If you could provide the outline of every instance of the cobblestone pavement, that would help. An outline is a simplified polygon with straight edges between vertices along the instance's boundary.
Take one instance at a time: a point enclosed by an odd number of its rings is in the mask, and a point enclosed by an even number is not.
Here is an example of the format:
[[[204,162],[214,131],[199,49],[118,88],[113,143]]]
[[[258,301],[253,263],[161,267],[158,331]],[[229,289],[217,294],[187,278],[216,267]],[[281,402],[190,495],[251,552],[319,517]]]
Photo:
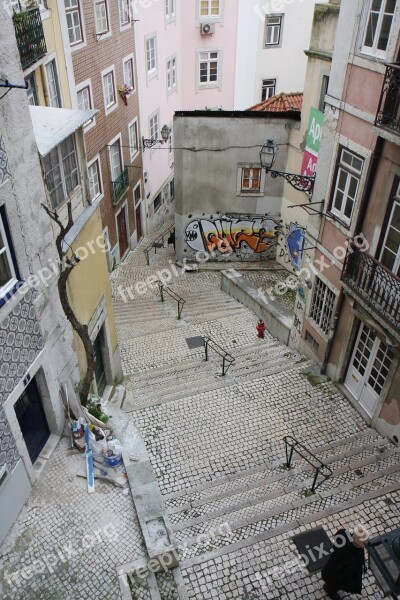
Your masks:
[[[116,570],[119,565],[145,555],[144,545],[131,497],[123,494],[121,489],[96,479],[95,493],[88,496],[86,479],[75,476],[79,470],[85,471],[85,462],[83,456],[75,450],[68,450],[69,439],[62,438],[50,459],[1,549],[0,596],[2,600],[109,600],[120,596]]]
[[[171,277],[170,287],[186,300],[181,320],[177,320],[175,304],[169,297],[162,303],[154,286],[124,303],[120,292],[167,268],[173,272],[171,249],[157,251],[147,268],[139,247],[112,276],[115,307],[128,392],[123,407],[140,428],[165,501],[168,518],[174,538],[180,549],[182,571],[189,599],[317,599],[325,597],[318,572],[311,575],[303,568],[287,568],[298,555],[291,539],[296,533],[322,525],[331,537],[338,528],[364,524],[372,536],[398,526],[400,499],[399,450],[369,428],[331,383],[312,386],[303,371],[308,362],[269,336],[259,341],[255,335],[256,315],[219,290],[221,277],[215,268]],[[284,435],[293,435],[304,443],[332,469],[332,477],[311,496],[305,493],[312,485],[313,471],[305,461],[297,459],[293,470],[284,470]],[[220,377],[220,363],[215,355],[205,364],[203,348],[190,349],[185,339],[208,334],[234,356],[236,360],[225,377]],[[245,270],[243,274],[256,286],[266,288],[283,275],[278,271],[266,272],[267,284],[262,271]],[[377,600],[383,598],[371,574],[367,573],[362,597]]]

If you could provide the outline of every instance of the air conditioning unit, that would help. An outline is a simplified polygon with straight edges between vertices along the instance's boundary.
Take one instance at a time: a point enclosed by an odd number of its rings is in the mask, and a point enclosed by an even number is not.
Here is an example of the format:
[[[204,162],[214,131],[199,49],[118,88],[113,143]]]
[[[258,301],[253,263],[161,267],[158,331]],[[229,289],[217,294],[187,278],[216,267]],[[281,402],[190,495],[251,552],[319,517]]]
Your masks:
[[[211,23],[202,23],[200,26],[200,30],[202,35],[211,35],[215,33],[215,24]]]

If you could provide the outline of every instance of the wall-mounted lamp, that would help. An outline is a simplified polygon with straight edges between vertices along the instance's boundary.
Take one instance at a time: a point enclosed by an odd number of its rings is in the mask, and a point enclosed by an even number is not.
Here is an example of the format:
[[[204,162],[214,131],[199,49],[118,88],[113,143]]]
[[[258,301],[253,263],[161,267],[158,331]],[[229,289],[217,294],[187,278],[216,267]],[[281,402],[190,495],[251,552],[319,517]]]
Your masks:
[[[262,147],[260,151],[260,158],[261,168],[265,169],[266,173],[270,173],[272,178],[283,177],[291,186],[300,191],[307,193],[311,200],[313,192],[315,180],[315,173],[313,176],[301,175],[274,170],[272,168],[275,162],[279,149],[276,143],[273,139],[267,139],[265,144]]]
[[[157,143],[161,143],[162,144],[167,142],[169,138],[170,134],[171,131],[167,125],[164,125],[161,130],[161,140],[153,139],[146,139],[142,136],[142,141],[143,153],[145,150],[145,148],[151,148],[157,144]]]

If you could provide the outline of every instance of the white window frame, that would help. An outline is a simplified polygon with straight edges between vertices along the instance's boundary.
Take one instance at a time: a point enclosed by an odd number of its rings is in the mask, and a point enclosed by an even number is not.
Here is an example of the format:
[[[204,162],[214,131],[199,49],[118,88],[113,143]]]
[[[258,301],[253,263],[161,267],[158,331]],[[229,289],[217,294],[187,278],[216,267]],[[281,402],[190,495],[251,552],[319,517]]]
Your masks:
[[[77,189],[81,187],[81,178],[78,147],[75,134],[71,134],[50,151],[47,155],[43,157],[43,169],[46,180],[48,179],[45,165],[45,161],[48,155],[55,150],[57,151],[58,163],[61,177],[61,181],[64,199],[56,206],[54,206],[51,200],[50,192],[48,189],[48,196],[52,209],[59,209],[68,200],[69,196],[74,195]],[[64,164],[61,150],[61,146],[69,138],[73,138],[77,178],[78,180],[76,186],[68,192],[66,184],[66,176],[64,170]]]
[[[336,163],[336,176],[334,184],[333,193],[331,197],[330,208],[329,212],[340,220],[344,224],[349,227],[353,218],[359,192],[363,171],[365,159],[348,148],[340,146],[338,156]],[[354,198],[352,199],[353,203],[352,209],[350,217],[345,216],[345,210],[347,202],[350,199],[349,192],[350,183],[352,178],[357,179],[357,186]],[[342,157],[345,152],[361,162],[361,167],[360,171],[343,161]],[[339,185],[340,177],[342,173],[346,174],[346,182],[344,191],[339,189]],[[337,194],[343,192],[340,210],[335,205]]]
[[[107,115],[109,114],[118,107],[118,96],[116,84],[115,71],[115,66],[113,65],[105,69],[101,73],[101,77],[104,103],[105,113]],[[113,103],[107,104],[106,93],[104,83],[104,78],[111,73],[112,73],[114,92],[114,97],[115,101]]]
[[[261,94],[261,102],[263,102],[267,100],[276,94],[276,78],[272,78],[268,79],[262,79]],[[263,97],[264,93],[264,90],[271,90],[272,88],[273,92],[272,93],[268,93],[264,99]],[[273,82],[273,84],[267,85],[266,82]]]
[[[265,16],[264,41],[264,48],[277,48],[281,47],[282,43],[283,30],[284,14],[281,13],[277,14],[268,14]],[[270,27],[273,31],[277,33],[278,37],[278,41],[267,42],[267,34]],[[279,23],[271,23],[268,21],[274,21],[272,20],[279,21]],[[275,39],[275,34],[272,38]]]
[[[140,150],[139,130],[139,126],[138,119],[137,117],[131,121],[128,125],[128,131],[129,149],[131,162],[133,162],[138,155]],[[136,138],[137,146],[136,151],[132,145],[131,134],[131,128],[133,127],[136,126]]]
[[[104,197],[104,188],[102,174],[100,155],[98,154],[87,163],[88,178],[89,198],[91,204],[98,202]],[[90,191],[90,181],[89,170],[91,166],[97,162],[98,167],[97,171],[100,190],[100,192],[95,198],[91,198]]]
[[[168,58],[166,62],[166,67],[167,89],[168,94],[175,92],[177,88],[177,67],[176,63],[177,61],[176,54]]]
[[[0,211],[0,231],[1,237],[4,243],[4,248],[0,248],[0,257],[4,252],[11,274],[11,279],[4,284],[0,287],[0,300],[4,300],[10,292],[18,282],[16,271],[16,266],[13,259],[12,251],[11,246],[7,237],[6,232],[6,228],[4,222],[2,211]]]
[[[58,71],[57,59],[54,53],[48,57],[48,59],[45,64],[45,69],[46,85],[48,93],[49,106],[55,108],[63,108],[62,92],[61,94],[60,80],[59,76]],[[48,68],[52,63],[55,68],[55,73],[56,79],[55,79],[57,90],[57,96],[59,103],[56,107],[52,102],[50,95],[50,84],[48,72]]]
[[[134,54],[132,53],[123,58],[122,62],[123,70],[123,76],[124,80],[123,83],[126,84],[127,82],[125,79],[125,66],[130,60],[132,65],[132,70],[133,88],[129,95],[134,93],[136,90],[136,84],[135,69]]]
[[[164,0],[165,4],[165,17],[167,22],[172,22],[175,18],[175,4],[176,0]]]
[[[118,0],[119,20],[120,26],[120,30],[124,30],[130,28],[131,26],[131,17],[130,0]],[[122,15],[124,14],[124,10],[123,6],[125,3],[125,8],[127,9],[128,19],[127,21],[122,22]]]
[[[111,152],[112,146],[114,146],[118,141],[119,143],[120,157],[121,163],[120,165],[121,169],[120,173],[118,176],[121,174],[124,169],[125,164],[124,161],[122,141],[122,136],[120,132],[117,136],[116,136],[109,142],[108,147],[108,153],[110,172],[110,181],[111,183],[117,180],[113,178],[113,173],[111,156]]]
[[[222,14],[223,6],[222,7],[223,0],[198,0],[198,12],[199,20],[203,21],[204,20],[216,20],[221,19]],[[214,1],[218,1],[218,14],[212,14],[212,5]],[[202,14],[202,3],[204,3],[207,2],[208,6],[207,14]]]
[[[143,198],[142,197],[142,187],[140,179],[137,184],[134,187],[132,191],[133,191],[133,200],[134,210],[136,210],[140,204]],[[139,188],[140,192],[140,196],[138,201],[136,201],[135,191]]]
[[[65,13],[66,17],[67,25],[68,36],[69,42],[71,49],[82,46],[85,42],[85,36],[83,18],[83,13],[81,5],[81,0],[70,0],[68,1],[77,3],[73,6],[67,7],[64,0]],[[71,42],[69,34],[70,30],[68,26],[68,15],[73,15],[74,13],[78,15],[79,23],[79,27],[81,35],[81,39],[77,41]]]
[[[208,48],[206,49],[202,49],[197,51],[197,89],[213,88],[221,86],[222,79],[221,75],[222,65],[222,52],[220,48]],[[207,82],[200,82],[201,72],[201,63],[206,63],[210,64],[216,59],[211,59],[211,54],[217,53],[216,63],[217,61],[217,80],[209,82],[210,70],[208,67],[207,72],[208,78]],[[203,59],[201,55],[208,54],[209,58]]]
[[[157,110],[152,113],[148,118],[148,123],[149,139],[152,140],[159,140],[161,135],[160,130],[160,112],[158,108]],[[152,122],[156,117],[157,119],[157,129],[152,135],[152,130],[154,130],[154,128]]]
[[[94,0],[94,15],[95,33],[97,41],[104,39],[110,36],[112,32],[111,29],[110,12],[108,2],[108,0]],[[96,7],[101,4],[104,4],[106,11],[107,30],[98,31],[98,23],[96,11]]]
[[[156,76],[158,72],[158,66],[157,43],[157,38],[156,31],[145,36],[145,59],[146,71],[147,79],[150,79]],[[154,43],[154,49],[153,47],[154,56],[151,56],[150,61],[148,55],[150,51],[148,45],[153,41]]]
[[[365,7],[365,10],[361,34],[360,53],[379,58],[384,59],[389,48],[391,36],[393,29],[393,24],[396,13],[396,6],[393,14],[387,44],[385,50],[379,50],[377,46],[379,39],[383,22],[384,15],[390,13],[385,13],[386,0],[382,0],[381,7],[378,14],[377,26],[372,46],[365,46],[365,40],[371,12],[377,13],[376,11],[372,11],[372,4],[373,0],[367,0]]]
[[[325,280],[318,276],[316,276],[314,280],[313,292],[311,296],[309,314],[309,318],[312,323],[324,336],[328,336],[337,299],[337,292],[330,287]],[[317,294],[319,294],[318,300],[320,308],[319,315],[315,314],[316,310],[316,304]],[[329,309],[327,316],[325,316],[327,306]]]
[[[264,196],[265,182],[265,170],[261,169],[259,163],[238,163],[237,168],[237,175],[236,196],[255,197],[260,197]],[[260,185],[258,190],[244,189],[242,188],[243,172],[244,169],[260,169],[260,181]]]
[[[76,86],[77,106],[79,109],[78,94],[87,87],[89,90],[90,108],[93,108],[93,95],[91,79],[87,79]],[[84,132],[86,133],[96,125],[96,118],[95,116],[84,125]]]

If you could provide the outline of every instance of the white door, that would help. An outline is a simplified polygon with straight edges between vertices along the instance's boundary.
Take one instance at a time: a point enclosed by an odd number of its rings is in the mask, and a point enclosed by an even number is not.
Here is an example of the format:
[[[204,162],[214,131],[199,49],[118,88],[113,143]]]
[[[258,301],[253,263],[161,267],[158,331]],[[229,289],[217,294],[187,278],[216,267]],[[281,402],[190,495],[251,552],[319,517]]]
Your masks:
[[[377,338],[375,332],[366,325],[361,323],[345,382],[345,385],[350,392],[369,416],[372,417],[376,407],[389,370],[391,363],[391,355],[387,346]]]

